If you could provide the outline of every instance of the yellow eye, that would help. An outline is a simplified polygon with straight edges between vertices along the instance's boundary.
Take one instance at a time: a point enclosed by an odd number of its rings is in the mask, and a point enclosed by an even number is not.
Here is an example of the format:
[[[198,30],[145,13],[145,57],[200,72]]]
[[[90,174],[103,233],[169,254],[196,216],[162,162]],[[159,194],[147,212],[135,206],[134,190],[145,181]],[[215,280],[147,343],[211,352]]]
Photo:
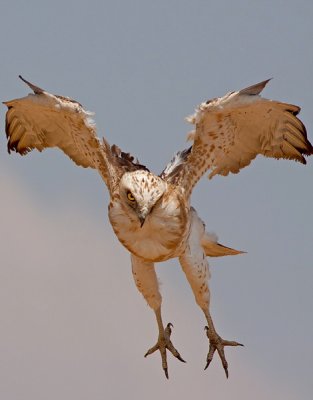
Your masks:
[[[129,200],[132,202],[136,201],[135,200],[135,199],[131,192],[129,191],[127,194],[128,201]]]

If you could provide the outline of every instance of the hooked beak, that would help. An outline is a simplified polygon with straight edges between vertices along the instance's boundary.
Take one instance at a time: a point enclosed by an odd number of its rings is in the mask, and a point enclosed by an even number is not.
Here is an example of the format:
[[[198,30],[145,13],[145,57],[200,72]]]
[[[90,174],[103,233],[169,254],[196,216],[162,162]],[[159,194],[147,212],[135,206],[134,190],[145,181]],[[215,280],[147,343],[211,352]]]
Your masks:
[[[149,212],[149,209],[145,208],[141,210],[140,211],[140,212],[138,216],[140,223],[140,227],[142,228],[145,222],[147,216]]]

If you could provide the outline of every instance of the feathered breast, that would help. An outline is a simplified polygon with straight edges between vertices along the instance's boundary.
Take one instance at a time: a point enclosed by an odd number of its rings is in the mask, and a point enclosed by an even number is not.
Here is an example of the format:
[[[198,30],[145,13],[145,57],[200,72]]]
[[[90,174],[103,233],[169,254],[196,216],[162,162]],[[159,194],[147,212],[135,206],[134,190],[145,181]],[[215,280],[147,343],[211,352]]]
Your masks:
[[[128,206],[121,201],[118,197],[112,201],[109,207],[109,217],[113,228],[120,242],[131,252],[137,256],[150,261],[164,261],[178,254],[180,249],[186,238],[189,228],[188,222],[189,218],[188,210],[182,196],[173,188],[169,189],[151,211],[142,227],[137,217],[129,211]]]

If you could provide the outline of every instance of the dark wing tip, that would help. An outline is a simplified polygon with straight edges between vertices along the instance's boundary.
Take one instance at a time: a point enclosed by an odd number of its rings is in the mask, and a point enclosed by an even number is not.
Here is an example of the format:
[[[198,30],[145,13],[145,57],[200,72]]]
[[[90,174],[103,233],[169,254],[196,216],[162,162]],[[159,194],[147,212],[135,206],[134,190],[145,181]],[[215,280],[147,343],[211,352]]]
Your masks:
[[[302,154],[306,156],[310,156],[313,155],[313,147],[312,145],[308,139],[306,139],[306,147],[303,151],[302,149]],[[306,160],[304,158],[304,164],[306,164]]]
[[[270,79],[265,80],[256,84],[243,89],[239,91],[239,94],[250,95],[259,95],[270,80],[274,78],[270,78]]]
[[[18,77],[25,83],[33,90],[35,94],[40,94],[44,93],[44,90],[40,88],[39,87],[34,85],[25,79],[20,75]]]
[[[293,120],[290,120],[290,125],[291,123],[292,130],[287,130],[288,134],[284,139],[297,151],[297,156],[291,157],[296,161],[298,161],[303,164],[306,164],[307,162],[304,156],[311,156],[313,153],[313,147],[307,136],[307,131],[305,126],[301,120],[296,116],[300,111],[300,107],[288,104],[287,105],[286,111],[292,115]]]
[[[144,170],[149,172],[149,169],[144,165],[139,163],[138,158],[136,161],[135,159],[130,153],[126,153],[122,151],[121,150],[117,145],[113,144],[110,149],[113,156],[116,163],[126,171]]]

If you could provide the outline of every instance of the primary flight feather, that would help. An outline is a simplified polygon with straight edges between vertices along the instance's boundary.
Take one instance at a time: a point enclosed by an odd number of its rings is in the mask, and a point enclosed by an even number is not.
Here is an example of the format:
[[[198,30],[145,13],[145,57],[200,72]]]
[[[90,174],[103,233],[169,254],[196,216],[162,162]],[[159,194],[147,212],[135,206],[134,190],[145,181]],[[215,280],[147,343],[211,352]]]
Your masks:
[[[97,139],[95,125],[89,112],[85,111],[81,104],[69,98],[51,94],[20,77],[35,92],[25,97],[5,102],[8,109],[6,116],[6,130],[9,152],[14,151],[24,155],[34,149],[41,151],[49,147],[58,147],[78,165],[98,170],[110,192],[109,218],[115,233],[120,241],[130,252],[133,276],[137,287],[155,313],[159,332],[156,344],[147,351],[146,356],[158,350],[161,354],[163,371],[168,378],[167,349],[180,361],[184,361],[170,340],[172,324],[163,325],[161,309],[162,300],[153,263],[177,257],[192,289],[197,303],[204,313],[207,323],[206,328],[209,346],[205,369],[209,366],[216,350],[228,378],[228,366],[224,352],[224,346],[240,346],[239,342],[224,340],[218,335],[209,310],[210,296],[208,284],[209,268],[206,256],[216,257],[243,253],[219,244],[215,236],[206,232],[204,224],[190,203],[190,198],[193,188],[201,177],[208,171],[210,179],[217,174],[224,175],[238,172],[249,164],[258,154],[277,159],[283,158],[306,163],[305,157],[313,154],[313,148],[307,137],[305,127],[297,116],[300,110],[297,106],[263,98],[259,95],[269,80],[257,84],[236,92],[231,92],[220,98],[215,98],[199,105],[194,115],[187,118],[196,128],[188,135],[193,146],[177,153],[160,175],[155,175],[137,161],[131,155],[120,150],[116,145],[110,146],[106,140]]]

